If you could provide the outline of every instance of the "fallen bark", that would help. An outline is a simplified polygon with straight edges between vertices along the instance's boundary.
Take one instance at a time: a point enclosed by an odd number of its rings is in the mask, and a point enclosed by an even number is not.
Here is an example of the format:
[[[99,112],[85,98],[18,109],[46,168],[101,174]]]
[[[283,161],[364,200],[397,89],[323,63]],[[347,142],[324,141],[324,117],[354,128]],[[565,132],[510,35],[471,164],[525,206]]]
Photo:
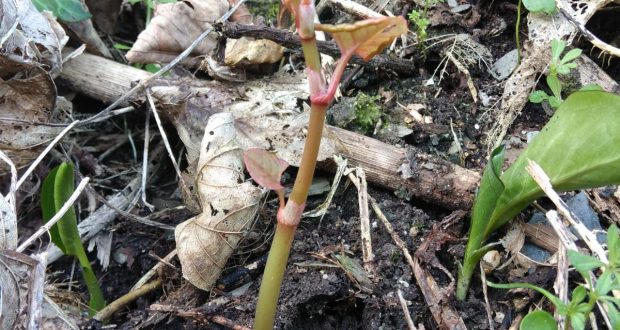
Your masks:
[[[478,173],[458,166],[436,157],[413,150],[409,152],[403,148],[399,148],[365,136],[334,127],[327,126],[327,135],[334,143],[338,152],[348,159],[350,165],[363,167],[369,181],[376,185],[393,190],[405,190],[416,198],[451,209],[468,209],[472,204],[475,189],[480,177]],[[142,70],[88,54],[82,55],[65,63],[59,81],[68,85],[74,90],[93,98],[109,103],[121,96],[140,79],[146,79],[150,74]],[[412,177],[405,179],[401,176],[401,168],[404,164],[409,167]],[[334,170],[334,162],[326,161],[319,164],[322,169]],[[136,95],[129,100],[140,100],[140,95]],[[231,86],[222,86],[223,91],[229,90]]]

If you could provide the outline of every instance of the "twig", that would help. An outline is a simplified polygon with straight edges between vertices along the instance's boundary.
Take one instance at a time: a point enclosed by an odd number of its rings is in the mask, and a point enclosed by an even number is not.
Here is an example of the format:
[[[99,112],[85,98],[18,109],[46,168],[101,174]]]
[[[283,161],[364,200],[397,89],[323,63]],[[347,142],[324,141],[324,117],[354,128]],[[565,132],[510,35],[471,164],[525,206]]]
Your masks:
[[[401,289],[399,288],[397,291],[397,295],[402,309],[404,314],[407,325],[410,330],[417,330],[417,329],[414,324],[410,314],[408,308],[407,304],[403,296]]]
[[[363,264],[366,271],[371,274],[375,274],[374,265],[373,267],[374,257],[372,247],[370,228],[370,224],[368,204],[368,197],[366,177],[364,172],[360,167],[356,167],[356,174],[360,184],[358,191],[358,199],[360,215],[360,228],[362,244],[363,260]]]
[[[23,174],[16,184],[15,189],[19,189],[19,188],[25,181],[30,175],[42,160],[52,149],[71,129],[77,125],[81,121],[74,121],[61,131],[43,151],[39,155]]]
[[[7,249],[13,249],[17,246],[18,240],[17,214],[16,205],[16,182],[18,174],[15,165],[7,155],[0,150],[0,159],[7,163],[10,169],[11,176],[9,190],[4,198],[9,209],[4,212],[0,216],[0,237],[0,248]],[[0,198],[4,197],[0,193]]]
[[[488,297],[488,291],[485,271],[483,266],[482,263],[479,263],[480,272],[481,276],[481,281],[483,293],[485,304],[485,308],[487,316],[489,327],[490,330],[494,330],[494,322],[492,313]]]
[[[177,162],[175,158],[171,147],[159,116],[154,102],[151,93],[147,89],[146,93],[148,102],[151,110],[153,114],[166,149],[180,182],[182,189],[184,189],[187,196],[191,196],[188,186],[184,180]]]
[[[598,241],[595,235],[589,230],[584,225],[574,213],[569,210],[566,204],[553,189],[550,179],[543,170],[536,162],[529,160],[527,170],[528,172],[558,209],[559,212],[568,220],[588,246],[592,252],[594,252],[603,263],[608,263],[607,257],[603,248]]]
[[[227,22],[218,26],[218,30],[225,36],[229,38],[236,39],[243,37],[248,37],[271,40],[287,48],[298,49],[302,46],[298,37],[293,33],[275,28],[258,25],[246,25]],[[407,74],[413,74],[415,71],[415,65],[413,61],[397,58],[393,58],[383,54],[379,54],[367,62],[356,56],[353,56],[350,62],[356,64],[377,69],[385,69],[392,70],[398,73]],[[340,57],[340,52],[335,42],[317,41],[317,45],[320,52],[337,58]]]
[[[554,290],[555,292],[563,303],[568,304],[569,301],[568,296],[568,270],[569,266],[566,247],[562,244],[558,244],[558,250],[557,254],[558,258],[557,267],[557,276],[554,282]],[[565,317],[558,313],[556,316],[556,320],[560,328],[560,330],[564,330],[564,325]]]
[[[362,18],[368,18],[385,17],[385,16],[358,3],[353,1],[347,0],[330,0],[328,1],[340,7],[341,9],[349,14]]]
[[[98,321],[104,321],[111,317],[114,313],[126,305],[132,302],[142,296],[156,289],[162,285],[161,280],[157,279],[135,290],[132,290],[126,294],[120,297],[95,314],[94,319]]]
[[[137,290],[143,286],[156,274],[158,269],[162,267],[165,263],[163,262],[168,262],[177,254],[177,250],[175,249],[174,249],[154,266],[141,277],[131,289],[131,291]]]
[[[47,252],[43,252],[40,254],[36,254],[31,257],[37,262],[31,274],[30,288],[28,294],[29,299],[28,304],[28,324],[27,329],[32,330],[41,329],[41,321],[44,297],[45,273],[47,263],[46,260]]]
[[[144,142],[142,166],[141,181],[141,198],[143,203],[151,212],[154,210],[154,206],[147,201],[146,192],[146,186],[148,174],[148,169],[149,159],[148,155],[149,151],[150,135],[150,113],[147,113],[145,121],[145,129]],[[155,111],[154,106],[151,110]],[[167,143],[167,138],[164,142]],[[159,128],[159,121],[158,126]]]
[[[33,241],[37,239],[43,234],[49,231],[52,226],[58,222],[73,205],[90,180],[90,178],[86,177],[81,180],[81,181],[73,193],[60,209],[46,224],[42,226],[32,235],[15,250],[18,252],[23,252]]]

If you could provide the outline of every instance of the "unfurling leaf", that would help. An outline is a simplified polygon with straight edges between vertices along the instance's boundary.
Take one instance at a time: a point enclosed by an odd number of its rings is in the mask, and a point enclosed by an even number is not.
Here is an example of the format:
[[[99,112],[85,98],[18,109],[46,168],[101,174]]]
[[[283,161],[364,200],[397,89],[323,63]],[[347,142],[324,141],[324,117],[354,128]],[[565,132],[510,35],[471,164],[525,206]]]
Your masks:
[[[407,21],[402,17],[387,17],[373,18],[357,22],[353,24],[341,24],[337,25],[321,24],[316,24],[316,29],[331,33],[339,47],[343,55],[351,52],[361,57],[366,61],[370,60],[373,56],[379,53],[398,36],[407,32]]]
[[[284,188],[280,183],[281,176],[284,171],[289,165],[287,162],[279,158],[274,154],[266,150],[258,148],[252,148],[244,152],[243,158],[247,169],[251,176],[259,185],[272,190],[280,190]]]

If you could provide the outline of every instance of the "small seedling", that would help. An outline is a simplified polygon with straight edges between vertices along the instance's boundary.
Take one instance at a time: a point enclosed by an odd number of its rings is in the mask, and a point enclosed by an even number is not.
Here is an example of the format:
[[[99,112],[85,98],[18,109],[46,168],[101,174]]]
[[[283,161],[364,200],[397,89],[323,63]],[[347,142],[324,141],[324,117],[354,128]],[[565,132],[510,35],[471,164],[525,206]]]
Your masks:
[[[460,301],[465,299],[471,278],[479,260],[491,246],[482,245],[490,235],[509,221],[532,202],[544,194],[540,188],[525,170],[529,160],[533,160],[543,168],[557,191],[566,191],[590,188],[620,183],[620,119],[620,96],[600,91],[587,91],[573,93],[560,106],[547,124],[513,164],[502,175],[503,149],[499,148],[494,151],[484,172],[472,211],[470,230],[463,263],[459,270],[457,297]]]
[[[410,12],[408,16],[409,21],[413,23],[416,29],[416,34],[421,48],[424,49],[422,45],[424,44],[428,37],[427,29],[430,24],[430,21],[428,17],[428,10],[430,7],[444,2],[444,0],[426,0],[422,11],[415,9]]]
[[[585,329],[586,322],[597,302],[606,307],[606,311],[613,329],[620,329],[620,300],[612,295],[612,291],[620,289],[620,239],[617,226],[612,224],[607,233],[608,245],[608,263],[604,263],[598,259],[573,250],[567,252],[570,264],[580,273],[586,285],[579,285],[572,291],[571,300],[566,304],[558,297],[540,287],[526,283],[498,284],[488,282],[489,286],[502,289],[525,288],[532,289],[544,295],[555,307],[556,313],[565,318],[564,329],[569,329],[569,322],[573,330],[580,330]],[[543,330],[557,329],[558,325],[551,314],[545,311],[538,310],[529,313],[522,321],[519,329],[539,329]],[[599,276],[593,284],[589,273],[598,270]]]
[[[354,123],[361,128],[364,132],[372,131],[376,123],[381,116],[381,108],[376,102],[379,98],[376,96],[370,96],[362,92],[358,94],[354,103],[354,108],[355,118]]]
[[[566,46],[565,41],[555,39],[551,42],[552,58],[549,67],[549,73],[546,77],[546,82],[553,95],[549,95],[542,90],[536,90],[529,95],[530,102],[535,103],[540,103],[546,100],[552,108],[558,108],[562,102],[562,84],[559,78],[559,75],[566,75],[570,73],[570,70],[576,68],[577,64],[573,61],[582,54],[582,49],[572,49],[560,58]]]
[[[77,226],[75,209],[72,207],[55,225],[50,228],[50,235],[53,243],[66,255],[77,258],[81,266],[84,279],[90,296],[89,303],[90,310],[89,313],[91,316],[104,307],[105,303],[98,281],[93,271],[83,246],[81,242]],[[63,163],[51,170],[42,185],[41,192],[41,201],[42,217],[45,222],[49,221],[60,209],[73,193],[74,189],[74,172],[72,164],[68,163]]]
[[[280,199],[280,205],[277,215],[277,225],[260,288],[254,324],[254,329],[273,329],[278,297],[294,235],[302,215],[314,173],[327,109],[332,101],[345,69],[352,56],[356,55],[367,61],[380,52],[398,36],[408,31],[405,19],[401,17],[385,17],[369,19],[352,24],[330,25],[314,23],[315,11],[313,0],[283,0],[284,6],[295,16],[297,30],[301,40],[307,69],[310,93],[311,109],[304,150],[295,182],[288,201],[284,202],[284,195],[279,181],[286,164],[273,155],[263,150],[252,149],[244,152],[244,160],[249,173],[258,183],[277,192]],[[341,57],[337,63],[329,85],[324,81],[315,36],[315,29],[330,33],[341,51]]]

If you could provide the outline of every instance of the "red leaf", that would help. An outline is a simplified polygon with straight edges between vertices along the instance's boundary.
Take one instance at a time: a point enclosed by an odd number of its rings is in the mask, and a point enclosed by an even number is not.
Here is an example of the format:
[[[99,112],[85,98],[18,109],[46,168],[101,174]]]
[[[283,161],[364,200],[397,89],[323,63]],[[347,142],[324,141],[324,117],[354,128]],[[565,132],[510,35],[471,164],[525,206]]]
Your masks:
[[[350,52],[354,53],[367,61],[380,52],[398,36],[407,32],[407,21],[402,17],[399,16],[395,17],[381,17],[368,19],[351,24],[341,24],[337,25],[321,24],[317,24],[315,29],[331,33],[339,47],[343,55]]]
[[[245,151],[243,156],[245,165],[252,178],[260,185],[266,188],[274,190],[280,190],[284,188],[280,183],[281,176],[284,171],[289,165],[287,162],[279,158],[274,154],[266,150],[257,148],[253,148]]]

